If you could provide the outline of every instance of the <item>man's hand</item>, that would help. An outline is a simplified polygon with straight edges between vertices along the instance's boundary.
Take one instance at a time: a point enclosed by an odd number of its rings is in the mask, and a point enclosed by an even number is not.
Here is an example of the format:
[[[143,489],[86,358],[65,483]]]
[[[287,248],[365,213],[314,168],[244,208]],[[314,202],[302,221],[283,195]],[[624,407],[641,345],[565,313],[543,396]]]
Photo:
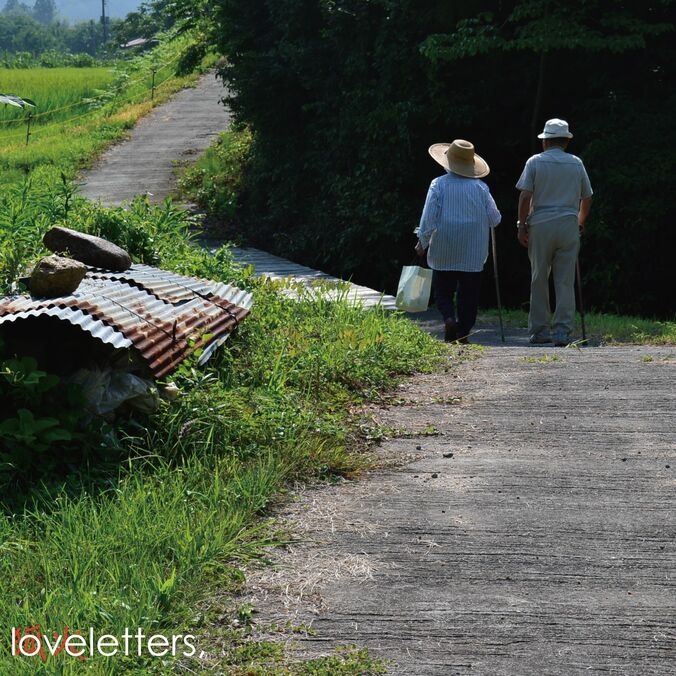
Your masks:
[[[418,241],[415,247],[415,251],[417,256],[419,257],[423,257],[425,255],[426,251],[426,250],[422,245],[420,241]]]
[[[585,224],[581,222],[579,223],[578,224],[579,230],[579,234],[582,235],[584,234],[585,230]]]
[[[517,238],[519,242],[523,247],[528,248],[528,241],[529,237],[527,228],[519,227],[517,233]]]

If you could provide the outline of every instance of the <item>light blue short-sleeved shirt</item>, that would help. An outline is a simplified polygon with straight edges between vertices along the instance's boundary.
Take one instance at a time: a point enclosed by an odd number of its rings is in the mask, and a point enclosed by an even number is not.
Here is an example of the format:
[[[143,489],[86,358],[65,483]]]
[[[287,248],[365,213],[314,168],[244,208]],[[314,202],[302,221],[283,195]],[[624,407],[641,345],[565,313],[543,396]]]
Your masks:
[[[433,270],[449,270],[471,272],[482,271],[488,254],[489,230],[500,222],[501,215],[487,185],[479,179],[467,178],[451,173],[433,179],[429,188],[419,227],[415,230],[423,247],[429,247],[427,258],[428,263]]]
[[[564,151],[561,147],[553,147],[529,158],[516,185],[517,189],[533,192],[532,213],[528,221],[532,224],[545,222],[562,216],[573,215],[577,216],[581,199],[590,197],[593,193],[587,172],[581,159]]]

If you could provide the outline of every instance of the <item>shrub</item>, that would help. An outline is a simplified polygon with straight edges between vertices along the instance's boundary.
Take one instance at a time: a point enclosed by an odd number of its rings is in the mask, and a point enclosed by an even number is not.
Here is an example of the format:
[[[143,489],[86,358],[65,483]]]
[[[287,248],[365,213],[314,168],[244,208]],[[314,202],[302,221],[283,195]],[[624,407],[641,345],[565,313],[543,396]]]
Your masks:
[[[71,463],[81,464],[93,451],[105,448],[103,441],[104,425],[102,421],[83,423],[83,398],[79,387],[62,383],[57,376],[40,370],[36,360],[31,357],[24,357],[20,359],[4,358],[0,358],[0,486],[5,493],[8,484],[24,483],[28,480],[34,481],[49,476],[53,481],[55,472],[59,473]]]
[[[393,289],[400,266],[411,258],[416,226],[430,180],[442,171],[426,154],[430,143],[470,138],[491,165],[490,184],[507,225],[516,221],[517,196],[514,186],[528,156],[540,148],[530,129],[535,111],[537,129],[549,117],[567,117],[576,135],[570,150],[585,159],[596,194],[582,253],[583,270],[588,274],[587,305],[608,310],[672,316],[669,246],[655,247],[659,232],[666,238],[675,215],[669,189],[675,134],[670,112],[673,107],[673,20],[669,3],[622,7],[608,0],[555,3],[540,2],[484,3],[486,11],[475,19],[476,3],[441,3],[428,0],[340,0],[235,1],[216,0],[217,40],[228,60],[222,70],[231,95],[228,101],[239,122],[250,125],[254,133],[252,157],[244,184],[241,232],[251,243],[312,266],[379,288]],[[528,265],[510,227],[497,229],[503,274],[504,298],[518,306],[528,295]],[[569,34],[554,33],[544,17],[551,3],[555,12],[566,12],[575,28],[576,49],[561,49]],[[503,22],[510,25],[516,39],[504,41],[504,51],[495,52]],[[539,63],[547,63],[541,101],[535,106]],[[456,49],[465,55],[450,61],[443,53]],[[657,171],[644,171],[655,157]],[[486,300],[491,301],[490,285],[486,285]]]

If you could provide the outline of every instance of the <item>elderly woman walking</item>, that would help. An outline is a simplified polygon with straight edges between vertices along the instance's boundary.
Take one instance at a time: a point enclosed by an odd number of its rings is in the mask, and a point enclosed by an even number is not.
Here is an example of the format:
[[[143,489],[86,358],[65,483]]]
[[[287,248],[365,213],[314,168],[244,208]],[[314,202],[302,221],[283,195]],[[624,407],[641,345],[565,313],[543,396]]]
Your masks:
[[[416,251],[420,257],[427,251],[427,261],[433,272],[433,286],[436,302],[445,324],[445,341],[466,343],[476,320],[479,298],[481,275],[487,258],[490,229],[501,221],[501,215],[487,185],[481,179],[489,174],[489,166],[475,151],[473,144],[465,140],[456,140],[451,143],[437,143],[428,148],[430,154],[448,173],[434,179],[430,185],[420,223],[416,231],[418,238]],[[455,297],[457,292],[457,313]]]

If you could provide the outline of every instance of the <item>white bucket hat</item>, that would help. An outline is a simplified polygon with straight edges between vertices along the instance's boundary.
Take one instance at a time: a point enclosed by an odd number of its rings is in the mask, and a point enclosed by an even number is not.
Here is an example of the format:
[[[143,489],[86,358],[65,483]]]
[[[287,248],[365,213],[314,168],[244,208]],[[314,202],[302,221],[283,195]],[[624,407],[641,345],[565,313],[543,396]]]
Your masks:
[[[541,139],[556,138],[573,138],[573,134],[570,133],[568,123],[564,120],[555,118],[548,120],[545,124],[544,129],[542,133],[537,136]]]
[[[428,151],[432,158],[447,170],[464,177],[475,178],[481,178],[487,176],[490,171],[489,167],[485,160],[475,153],[473,144],[465,140],[458,139],[450,143],[439,143],[431,145]]]

